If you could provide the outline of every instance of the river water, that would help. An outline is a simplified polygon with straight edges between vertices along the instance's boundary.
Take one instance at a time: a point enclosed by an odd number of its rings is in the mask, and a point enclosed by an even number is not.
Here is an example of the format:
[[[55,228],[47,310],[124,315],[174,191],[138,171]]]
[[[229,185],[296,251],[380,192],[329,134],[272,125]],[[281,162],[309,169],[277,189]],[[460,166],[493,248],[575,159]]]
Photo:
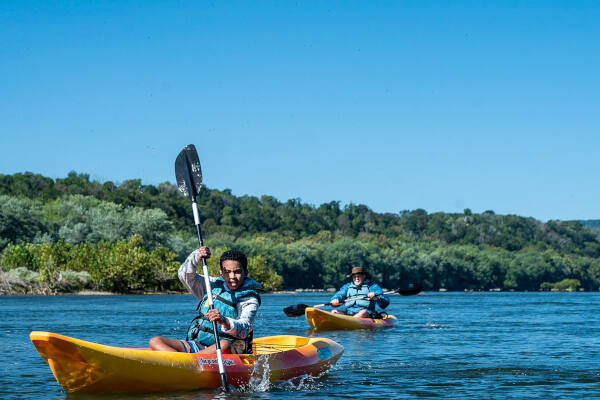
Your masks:
[[[0,398],[15,399],[284,399],[306,398],[311,399],[339,398],[350,399],[451,398],[497,399],[600,398],[600,293],[424,293],[411,297],[393,296],[388,311],[399,318],[400,323],[396,328],[376,331],[335,331],[316,334],[310,331],[304,317],[289,318],[281,311],[284,307],[298,303],[315,304],[326,302],[329,297],[324,293],[282,294],[265,294],[255,329],[255,337],[280,334],[327,336],[345,346],[344,356],[326,375],[317,380],[271,385],[260,383],[241,393],[223,394],[210,390],[181,393],[100,396],[69,395],[63,391],[27,337],[31,330],[45,330],[103,344],[131,347],[147,347],[147,338],[157,335],[179,338],[184,337],[188,321],[193,317],[196,303],[189,295],[103,296],[0,296]]]

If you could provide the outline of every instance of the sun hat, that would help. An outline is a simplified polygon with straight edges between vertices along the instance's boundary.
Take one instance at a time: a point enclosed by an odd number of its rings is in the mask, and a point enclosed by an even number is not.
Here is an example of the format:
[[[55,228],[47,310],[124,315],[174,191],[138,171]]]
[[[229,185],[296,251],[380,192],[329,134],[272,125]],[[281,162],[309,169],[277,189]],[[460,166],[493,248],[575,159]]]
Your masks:
[[[370,276],[369,272],[363,267],[362,266],[352,267],[351,273],[346,276],[347,278],[351,278],[354,274],[365,274],[368,279]]]

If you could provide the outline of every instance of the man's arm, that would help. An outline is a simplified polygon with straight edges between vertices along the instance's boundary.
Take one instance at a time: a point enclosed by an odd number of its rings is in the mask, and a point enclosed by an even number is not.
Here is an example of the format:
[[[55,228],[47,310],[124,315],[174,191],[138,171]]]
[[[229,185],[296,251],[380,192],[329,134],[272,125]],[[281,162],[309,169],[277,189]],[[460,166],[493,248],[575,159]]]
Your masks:
[[[336,299],[341,302],[342,302],[346,299],[347,295],[347,292],[350,285],[350,283],[347,283],[340,288],[340,290],[333,295],[330,301],[332,301]]]
[[[381,287],[376,283],[372,283],[369,287],[369,291],[374,293],[377,297],[376,300],[375,300],[380,307],[383,308],[387,307],[390,303],[390,302],[389,298],[385,295],[384,296],[383,291]]]

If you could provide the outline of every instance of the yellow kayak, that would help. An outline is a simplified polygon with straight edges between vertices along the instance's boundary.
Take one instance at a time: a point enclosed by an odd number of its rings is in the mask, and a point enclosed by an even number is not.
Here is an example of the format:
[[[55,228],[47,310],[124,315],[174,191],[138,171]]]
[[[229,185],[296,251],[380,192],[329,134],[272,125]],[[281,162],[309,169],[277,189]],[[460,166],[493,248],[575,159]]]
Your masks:
[[[384,315],[381,319],[361,318],[357,318],[342,314],[337,314],[317,308],[311,307],[307,307],[305,310],[305,316],[310,326],[315,330],[343,330],[366,329],[389,328],[395,326],[397,319],[394,315]]]
[[[30,334],[31,340],[40,354],[48,363],[56,379],[67,392],[100,393],[143,392],[158,392],[215,388],[221,387],[216,354],[193,354],[107,346],[52,333],[35,331]],[[303,375],[319,376],[333,366],[343,353],[343,346],[327,338],[311,338],[288,335],[254,338],[253,347],[253,354],[242,355],[232,354],[223,354],[223,360],[229,384],[235,386],[247,385],[252,377],[261,378],[266,374],[271,381],[286,380]]]

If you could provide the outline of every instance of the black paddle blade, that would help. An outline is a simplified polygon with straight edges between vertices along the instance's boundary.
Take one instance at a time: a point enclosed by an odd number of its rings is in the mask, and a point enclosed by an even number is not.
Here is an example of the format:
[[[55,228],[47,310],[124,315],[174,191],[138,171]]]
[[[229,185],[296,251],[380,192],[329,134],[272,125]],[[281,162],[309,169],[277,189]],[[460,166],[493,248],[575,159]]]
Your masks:
[[[201,168],[197,152],[195,146],[192,144],[188,144],[178,155],[175,162],[175,172],[178,189],[186,196],[193,198],[199,193],[202,186],[202,175]]]
[[[284,313],[289,317],[294,317],[301,316],[305,314],[305,309],[310,306],[303,304],[296,304],[298,305],[289,306],[283,309]]]
[[[415,295],[421,292],[422,291],[422,287],[423,286],[419,285],[410,284],[407,289],[402,289],[398,290],[399,294],[404,296]]]

